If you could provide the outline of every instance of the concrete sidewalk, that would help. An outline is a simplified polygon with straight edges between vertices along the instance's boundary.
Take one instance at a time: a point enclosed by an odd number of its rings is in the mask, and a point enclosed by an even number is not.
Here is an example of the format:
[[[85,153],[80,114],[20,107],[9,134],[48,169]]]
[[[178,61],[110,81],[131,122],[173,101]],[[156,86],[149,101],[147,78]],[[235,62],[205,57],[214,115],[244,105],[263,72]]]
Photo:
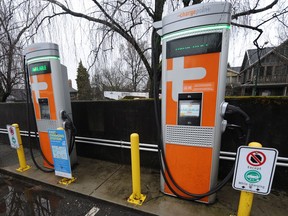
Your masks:
[[[190,215],[204,216],[215,215],[236,215],[240,192],[232,189],[231,184],[227,184],[222,190],[217,193],[217,202],[212,205],[208,205],[182,200],[162,194],[159,190],[160,180],[160,175],[158,170],[141,168],[141,177],[142,193],[148,196],[142,206],[137,206],[130,204],[125,200],[132,194],[131,175],[131,168],[127,165],[122,165],[100,160],[78,157],[79,164],[73,171],[73,176],[77,178],[76,182],[67,186],[60,185],[58,182],[61,178],[54,175],[54,173],[44,173],[36,168],[30,159],[29,151],[25,149],[27,160],[27,164],[33,166],[30,170],[20,173],[15,170],[19,167],[16,150],[11,149],[9,145],[0,144],[0,170],[18,175],[24,178],[26,177],[43,183],[107,201],[132,208],[158,215],[163,215],[167,216],[172,215],[183,216]],[[266,196],[255,195],[251,215],[271,216],[272,215],[282,216],[287,215],[288,209],[288,196],[286,192],[274,191],[272,189],[272,193]],[[38,157],[39,163],[41,163],[41,159]]]

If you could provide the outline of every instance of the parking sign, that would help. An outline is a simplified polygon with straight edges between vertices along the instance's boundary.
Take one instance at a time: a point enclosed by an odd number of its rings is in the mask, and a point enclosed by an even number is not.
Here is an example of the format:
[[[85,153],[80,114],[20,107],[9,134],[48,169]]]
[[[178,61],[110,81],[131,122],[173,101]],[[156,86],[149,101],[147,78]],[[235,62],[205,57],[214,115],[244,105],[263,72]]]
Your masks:
[[[278,153],[278,149],[268,148],[257,148],[246,146],[242,146],[238,148],[235,166],[233,181],[232,185],[234,189],[239,190],[251,192],[264,195],[268,195],[270,192],[274,175]]]
[[[19,143],[16,131],[16,128],[14,126],[10,125],[6,125],[8,133],[10,144],[11,147],[17,149],[19,148]]]

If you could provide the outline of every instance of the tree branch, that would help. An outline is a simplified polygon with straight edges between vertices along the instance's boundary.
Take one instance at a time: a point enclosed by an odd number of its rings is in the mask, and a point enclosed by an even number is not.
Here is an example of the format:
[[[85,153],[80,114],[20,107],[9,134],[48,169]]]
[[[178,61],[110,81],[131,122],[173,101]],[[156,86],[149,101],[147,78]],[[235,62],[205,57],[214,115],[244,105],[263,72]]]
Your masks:
[[[18,34],[15,40],[14,41],[14,46],[16,45],[25,31],[30,28],[33,24],[38,18],[41,13],[48,7],[48,3],[47,5],[43,7],[37,15],[37,16],[34,17],[30,23],[30,24],[27,25],[23,28],[21,30]]]
[[[149,63],[138,44],[133,36],[128,34],[119,24],[114,21],[111,23],[105,20],[100,19],[93,17],[85,15],[86,14],[76,12],[71,10],[59,2],[55,0],[46,0],[58,6],[63,10],[68,13],[76,17],[84,18],[85,19],[89,21],[99,23],[104,25],[110,28],[114,31],[118,33],[130,43],[132,44],[135,49],[142,60],[146,68],[149,75],[152,76],[152,71],[151,67]],[[100,4],[100,9],[104,10]],[[108,19],[112,19],[108,14]],[[96,1],[95,2],[95,3],[97,2],[97,7],[99,3]],[[107,14],[106,11],[105,14]]]
[[[153,21],[155,17],[154,18],[154,13],[153,13],[151,8],[149,6],[148,8],[146,4],[145,6],[145,2],[144,4],[142,0],[137,0],[137,1],[145,10],[152,19]]]
[[[253,9],[242,12],[232,15],[232,19],[238,19],[238,17],[254,14],[262,12],[272,8],[277,4],[279,0],[274,0],[274,1],[265,7],[257,9],[253,8]]]

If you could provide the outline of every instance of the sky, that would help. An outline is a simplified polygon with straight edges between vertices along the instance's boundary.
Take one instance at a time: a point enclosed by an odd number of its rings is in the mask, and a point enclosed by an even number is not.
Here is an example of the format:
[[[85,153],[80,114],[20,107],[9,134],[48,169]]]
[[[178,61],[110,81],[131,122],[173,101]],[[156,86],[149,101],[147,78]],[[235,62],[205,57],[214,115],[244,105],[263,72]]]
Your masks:
[[[66,16],[56,17],[47,28],[42,28],[42,32],[39,32],[39,35],[35,37],[34,42],[51,42],[59,44],[61,63],[67,66],[68,72],[68,78],[72,80],[72,84],[73,88],[77,89],[76,78],[78,65],[80,60],[82,61],[84,66],[88,68],[92,59],[89,57],[92,43],[90,42],[93,35],[88,31],[92,24],[83,19],[73,17],[68,15]],[[242,62],[245,50],[250,49],[254,49],[253,41],[256,37],[256,32],[249,30],[243,30],[232,26],[229,49],[229,57],[228,61],[231,66],[240,66]],[[279,45],[278,34],[278,30],[274,21],[263,26],[264,32],[259,41],[260,45],[265,43],[267,40],[266,46],[270,47]],[[71,9],[78,11],[83,11],[87,14],[93,9],[94,3],[91,1],[72,1]],[[251,24],[255,24],[259,19],[263,19],[267,16],[271,15],[276,8],[263,14],[263,13],[251,20]],[[282,0],[287,7],[288,1]],[[91,77],[93,70],[89,71]],[[273,0],[265,0],[266,3]]]

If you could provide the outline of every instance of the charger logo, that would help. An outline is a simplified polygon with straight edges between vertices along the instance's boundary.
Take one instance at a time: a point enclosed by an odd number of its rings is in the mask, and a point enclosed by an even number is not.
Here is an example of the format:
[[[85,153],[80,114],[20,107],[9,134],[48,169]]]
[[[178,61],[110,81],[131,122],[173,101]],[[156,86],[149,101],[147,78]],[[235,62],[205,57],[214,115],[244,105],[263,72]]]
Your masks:
[[[41,113],[39,102],[39,98],[40,100],[44,98],[48,100],[48,102],[50,113],[50,120],[57,120],[56,109],[54,97],[54,93],[53,89],[51,73],[47,73],[45,74],[39,74],[31,76],[30,76],[32,95],[36,118],[37,120],[42,119],[41,114]]]
[[[196,14],[196,10],[191,10],[189,11],[180,13],[178,16],[182,18],[183,17],[192,16]]]
[[[168,71],[166,80],[169,82],[170,80],[172,83],[172,98],[176,103],[178,100],[178,94],[179,92],[183,92],[183,82],[187,80],[199,80],[203,79],[206,75],[206,69],[202,67],[188,68],[184,68],[184,57],[173,58],[173,65],[174,65],[173,69]]]
[[[49,89],[48,88],[48,84],[45,82],[38,82],[38,81],[37,77],[39,76],[31,76],[32,78],[31,90],[34,92],[36,100],[35,101],[37,104],[38,102],[39,97],[40,99],[40,91],[45,90]]]
[[[166,83],[166,90],[162,91],[166,93],[166,124],[173,125],[177,125],[178,101],[178,94],[184,92],[194,93],[202,93],[202,114],[203,112],[201,123],[202,126],[215,126],[216,99],[217,99],[219,67],[220,53],[209,53],[207,54],[185,56],[174,58],[166,59],[166,68],[163,79]]]
[[[202,15],[210,12],[211,8],[212,7],[204,7],[200,8],[196,10],[194,9],[195,10],[184,11],[186,12],[182,12],[177,16],[181,18],[185,17],[188,17],[198,15]]]

